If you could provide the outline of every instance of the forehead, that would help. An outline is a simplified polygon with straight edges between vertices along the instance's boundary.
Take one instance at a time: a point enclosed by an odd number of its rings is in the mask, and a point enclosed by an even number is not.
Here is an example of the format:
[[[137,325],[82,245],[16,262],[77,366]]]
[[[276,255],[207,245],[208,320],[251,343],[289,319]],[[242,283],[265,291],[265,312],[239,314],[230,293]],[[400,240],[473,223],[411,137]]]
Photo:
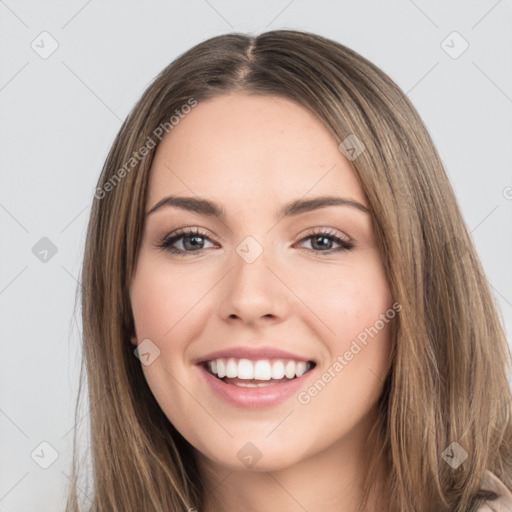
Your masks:
[[[267,201],[273,198],[284,201],[292,197],[303,196],[310,191],[315,195],[338,192],[364,202],[364,196],[358,180],[349,162],[338,148],[337,140],[313,113],[291,100],[276,96],[254,96],[235,94],[221,96],[198,103],[163,139],[158,148],[151,170],[148,204],[153,205],[166,194],[201,195],[225,199],[227,195],[234,201]]]

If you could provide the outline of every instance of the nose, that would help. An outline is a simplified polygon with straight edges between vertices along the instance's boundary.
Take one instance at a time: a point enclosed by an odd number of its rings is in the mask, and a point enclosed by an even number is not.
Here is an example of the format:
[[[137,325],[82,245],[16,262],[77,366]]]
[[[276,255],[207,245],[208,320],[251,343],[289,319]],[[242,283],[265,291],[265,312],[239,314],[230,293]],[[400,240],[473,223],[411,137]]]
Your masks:
[[[247,324],[254,325],[258,323],[281,322],[287,315],[289,310],[290,292],[285,285],[286,280],[269,260],[264,250],[254,261],[244,256],[243,252],[234,254],[231,263],[231,269],[225,279],[219,307],[219,313],[223,319],[233,322],[237,320]]]

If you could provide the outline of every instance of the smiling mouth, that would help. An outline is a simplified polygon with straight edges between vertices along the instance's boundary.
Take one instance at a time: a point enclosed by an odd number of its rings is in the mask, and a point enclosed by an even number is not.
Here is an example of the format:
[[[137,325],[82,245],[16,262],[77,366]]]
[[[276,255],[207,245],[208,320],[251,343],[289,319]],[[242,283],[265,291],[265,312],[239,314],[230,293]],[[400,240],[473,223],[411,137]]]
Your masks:
[[[201,363],[207,372],[226,383],[241,387],[266,387],[287,382],[299,378],[313,369],[317,364],[312,361],[296,361],[292,359],[262,359],[254,360],[243,358],[220,358]]]

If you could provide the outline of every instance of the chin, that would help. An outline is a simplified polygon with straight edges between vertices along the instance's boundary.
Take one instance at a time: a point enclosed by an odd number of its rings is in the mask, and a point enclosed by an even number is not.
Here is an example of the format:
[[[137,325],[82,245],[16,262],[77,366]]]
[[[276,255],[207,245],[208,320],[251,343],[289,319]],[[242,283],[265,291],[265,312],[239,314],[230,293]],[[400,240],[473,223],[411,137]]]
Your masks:
[[[291,467],[308,457],[304,450],[304,446],[310,444],[288,438],[288,444],[283,444],[283,440],[277,438],[271,441],[265,438],[247,442],[247,437],[240,439],[234,438],[211,446],[203,445],[199,448],[194,445],[198,457],[207,463],[211,462],[232,471],[247,471],[258,472],[279,471]],[[296,448],[303,447],[301,451]]]

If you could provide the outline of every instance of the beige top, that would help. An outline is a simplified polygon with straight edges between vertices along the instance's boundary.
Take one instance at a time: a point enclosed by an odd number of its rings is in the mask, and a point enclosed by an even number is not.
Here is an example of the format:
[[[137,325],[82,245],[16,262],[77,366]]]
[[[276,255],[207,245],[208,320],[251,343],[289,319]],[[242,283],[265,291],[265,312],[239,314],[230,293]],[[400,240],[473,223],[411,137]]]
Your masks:
[[[479,508],[477,512],[512,512],[512,493],[496,475],[488,470],[486,470],[483,478],[481,484],[482,489],[493,491],[500,496],[497,500],[491,501],[488,500],[485,505]]]

